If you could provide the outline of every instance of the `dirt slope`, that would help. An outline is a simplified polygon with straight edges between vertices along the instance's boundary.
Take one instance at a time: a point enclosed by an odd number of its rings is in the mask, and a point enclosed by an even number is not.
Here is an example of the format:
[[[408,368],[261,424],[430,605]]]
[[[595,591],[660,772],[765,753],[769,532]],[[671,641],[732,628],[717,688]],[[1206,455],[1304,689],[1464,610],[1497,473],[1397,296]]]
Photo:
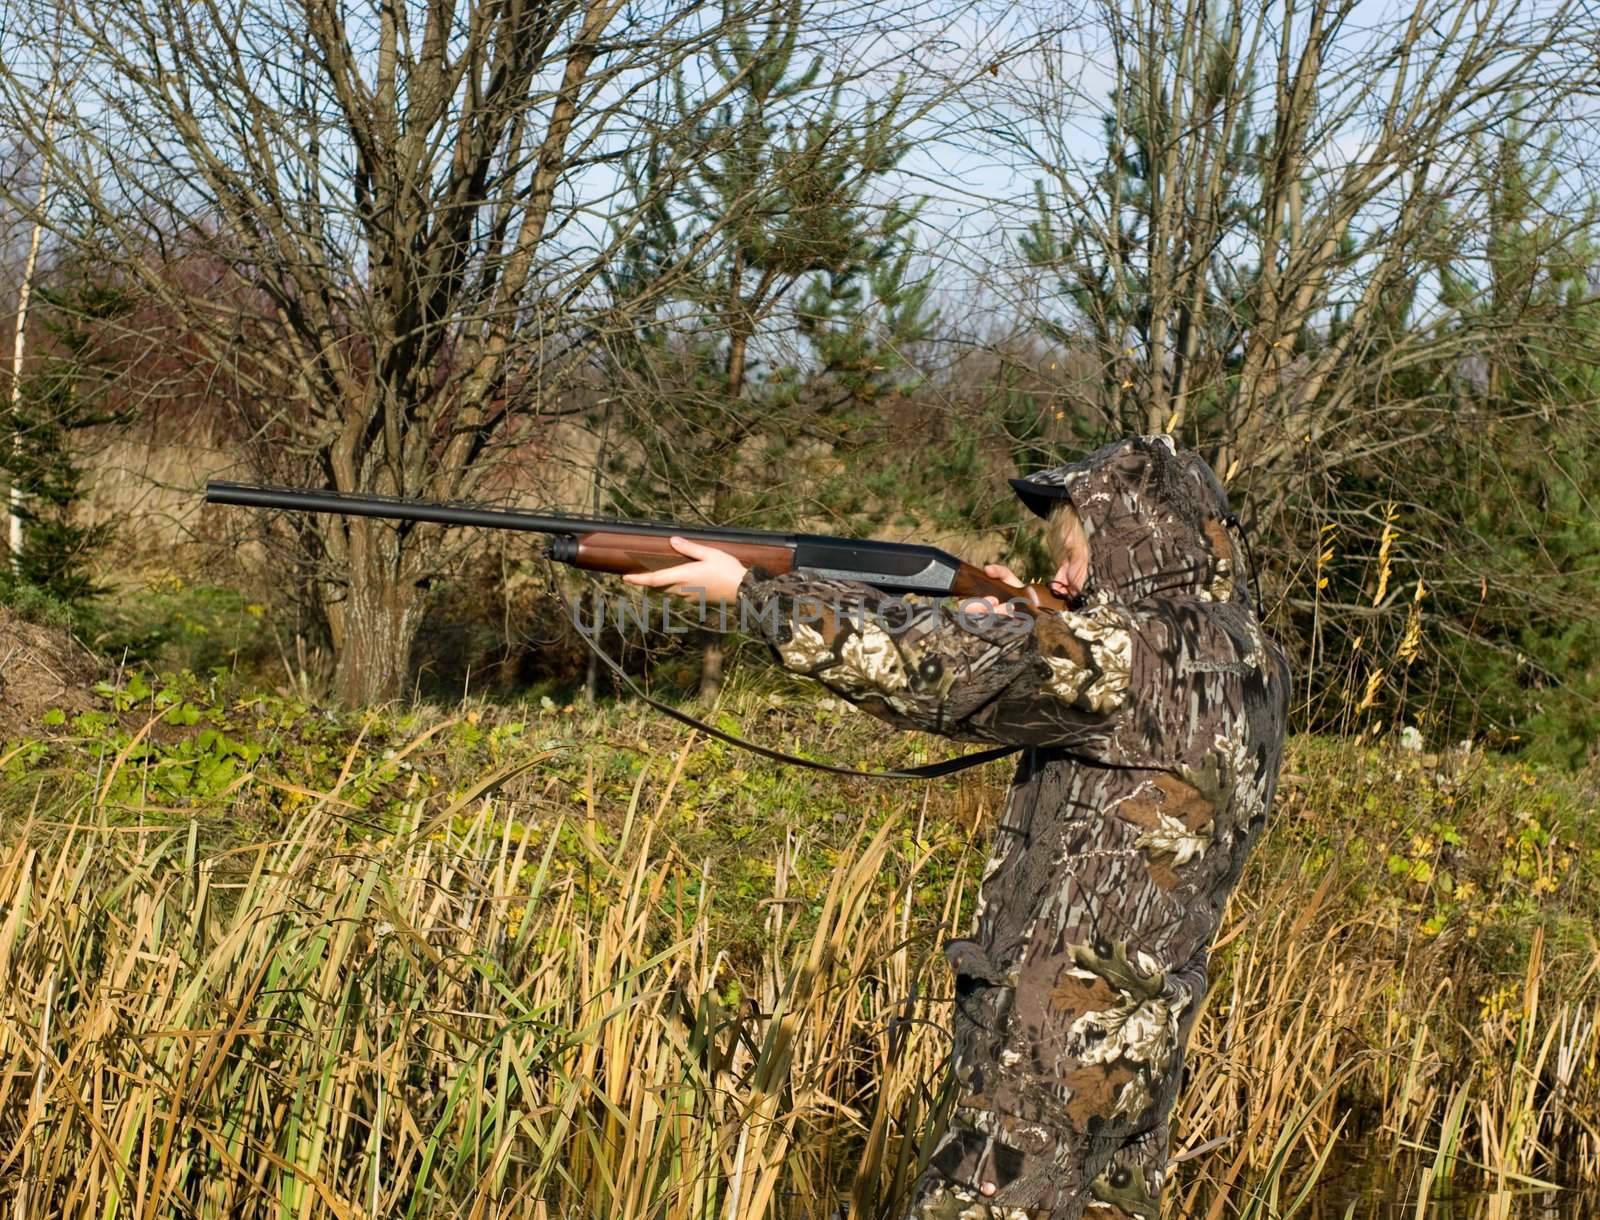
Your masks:
[[[40,726],[40,717],[53,708],[60,708],[71,714],[94,706],[90,688],[102,675],[102,667],[93,654],[64,631],[23,621],[6,608],[0,606],[0,741],[24,735]]]

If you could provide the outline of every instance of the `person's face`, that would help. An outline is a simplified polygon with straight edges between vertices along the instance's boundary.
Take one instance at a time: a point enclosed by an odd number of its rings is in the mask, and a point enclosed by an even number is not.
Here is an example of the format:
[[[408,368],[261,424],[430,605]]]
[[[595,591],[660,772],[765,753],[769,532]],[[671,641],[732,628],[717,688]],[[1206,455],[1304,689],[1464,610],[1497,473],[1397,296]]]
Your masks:
[[[1066,505],[1053,512],[1050,518],[1049,543],[1052,557],[1060,565],[1050,583],[1052,590],[1062,597],[1071,597],[1082,591],[1087,581],[1089,565],[1089,548],[1087,534],[1075,508]]]

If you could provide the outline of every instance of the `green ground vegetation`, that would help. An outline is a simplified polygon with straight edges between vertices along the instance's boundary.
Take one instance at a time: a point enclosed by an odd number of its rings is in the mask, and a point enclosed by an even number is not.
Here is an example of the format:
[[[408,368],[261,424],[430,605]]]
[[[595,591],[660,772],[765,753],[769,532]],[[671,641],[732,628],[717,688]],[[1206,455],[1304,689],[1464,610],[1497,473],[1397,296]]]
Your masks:
[[[0,747],[0,965],[8,980],[0,1045],[0,1141],[27,1172],[6,1189],[34,1208],[119,1214],[132,1195],[158,1201],[156,1214],[248,1214],[266,1197],[296,1198],[300,1214],[518,1215],[827,1216],[849,1198],[862,1216],[892,1214],[940,1110],[947,977],[938,943],[966,923],[1005,764],[920,786],[779,769],[624,704],[593,709],[543,696],[522,704],[395,707],[351,715],[214,676],[128,674],[95,687],[90,707],[48,709]],[[1411,1203],[1455,1187],[1507,1199],[1538,1184],[1592,1186],[1600,1126],[1596,1023],[1600,839],[1592,818],[1600,777],[1465,751],[1435,755],[1383,742],[1293,739],[1276,812],[1219,936],[1215,987],[1195,1037],[1179,1144],[1215,1146],[1182,1164],[1173,1204],[1183,1215],[1286,1215],[1326,1165],[1357,1156],[1386,1165]],[[744,673],[713,714],[720,724],[814,757],[878,767],[940,757],[949,744],[890,732],[852,709]]]

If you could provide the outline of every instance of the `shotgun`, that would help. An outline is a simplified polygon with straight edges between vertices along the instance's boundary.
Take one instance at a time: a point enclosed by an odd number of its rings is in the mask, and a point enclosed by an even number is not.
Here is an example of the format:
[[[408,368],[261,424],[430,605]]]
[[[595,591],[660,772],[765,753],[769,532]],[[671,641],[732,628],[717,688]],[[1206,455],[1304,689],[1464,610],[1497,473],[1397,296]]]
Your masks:
[[[519,510],[330,491],[292,489],[214,480],[207,482],[205,500],[209,503],[533,532],[551,536],[545,552],[549,558],[587,571],[626,575],[691,562],[669,545],[674,536],[714,546],[735,556],[743,565],[777,575],[797,570],[820,577],[859,582],[894,595],[971,598],[993,596],[1024,609],[1061,610],[1070,606],[1046,585],[1035,584],[1019,589],[988,577],[981,569],[932,546],[825,536],[525,512]]]

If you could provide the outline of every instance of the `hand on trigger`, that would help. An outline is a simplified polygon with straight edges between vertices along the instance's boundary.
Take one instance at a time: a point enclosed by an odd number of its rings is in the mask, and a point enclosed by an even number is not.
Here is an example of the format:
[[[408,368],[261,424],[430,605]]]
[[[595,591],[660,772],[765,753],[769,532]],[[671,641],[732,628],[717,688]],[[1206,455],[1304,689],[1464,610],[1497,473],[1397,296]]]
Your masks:
[[[993,595],[965,600],[961,606],[961,613],[975,619],[992,613],[1004,617],[1012,617],[1016,612],[1016,607],[1010,602]],[[988,564],[982,569],[987,577],[1020,590],[1025,588],[1023,582],[1004,564]],[[1026,594],[1018,594],[1026,600]]]

